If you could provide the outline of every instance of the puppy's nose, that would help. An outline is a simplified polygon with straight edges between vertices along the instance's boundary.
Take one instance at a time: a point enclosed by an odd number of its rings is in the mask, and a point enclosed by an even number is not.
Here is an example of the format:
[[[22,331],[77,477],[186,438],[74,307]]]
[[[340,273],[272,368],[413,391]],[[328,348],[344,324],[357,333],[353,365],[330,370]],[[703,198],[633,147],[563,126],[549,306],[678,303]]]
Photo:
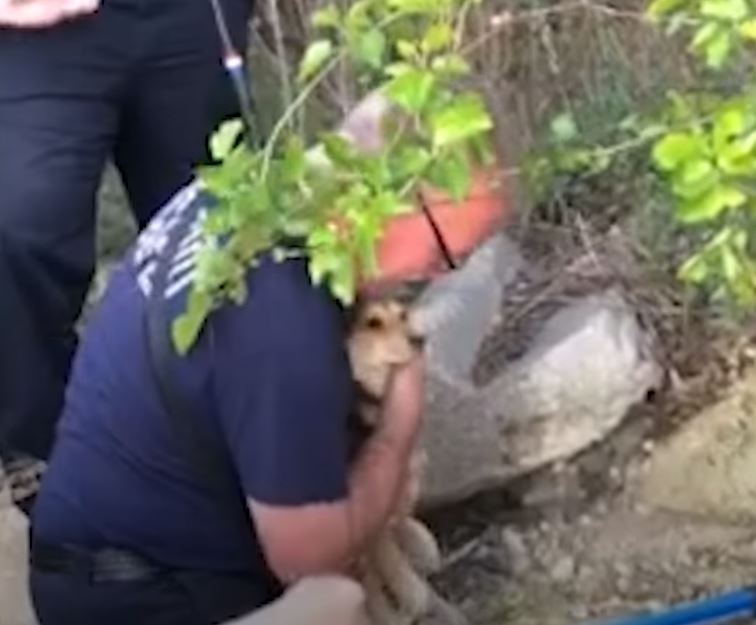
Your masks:
[[[417,334],[418,335],[413,334],[409,338],[411,344],[413,348],[417,349],[421,349],[424,347],[426,340],[425,336]]]

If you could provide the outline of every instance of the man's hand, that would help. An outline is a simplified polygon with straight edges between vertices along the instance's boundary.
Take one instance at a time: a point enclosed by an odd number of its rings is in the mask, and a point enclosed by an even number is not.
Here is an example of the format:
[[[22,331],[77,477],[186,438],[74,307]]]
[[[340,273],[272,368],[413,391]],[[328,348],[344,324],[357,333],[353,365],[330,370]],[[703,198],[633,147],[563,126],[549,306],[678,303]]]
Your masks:
[[[411,464],[414,442],[421,420],[424,391],[424,364],[421,356],[402,366],[394,373],[384,404],[379,430],[367,441],[355,463],[350,478],[349,497],[344,501],[296,506],[275,506],[252,500],[248,502],[262,548],[269,566],[279,579],[288,583],[307,576],[346,571],[364,551],[365,547],[387,524],[396,511],[400,501],[412,502],[416,497],[413,488],[407,489],[408,476],[412,473]]]
[[[402,446],[409,450],[413,445],[420,425],[423,412],[425,392],[424,384],[425,378],[425,360],[423,354],[419,354],[408,363],[397,368],[393,374],[384,400],[381,421],[383,425],[382,429],[393,437],[400,439]]]
[[[100,0],[0,0],[0,28],[5,27],[29,29],[45,28],[70,19],[95,12],[100,4]]]

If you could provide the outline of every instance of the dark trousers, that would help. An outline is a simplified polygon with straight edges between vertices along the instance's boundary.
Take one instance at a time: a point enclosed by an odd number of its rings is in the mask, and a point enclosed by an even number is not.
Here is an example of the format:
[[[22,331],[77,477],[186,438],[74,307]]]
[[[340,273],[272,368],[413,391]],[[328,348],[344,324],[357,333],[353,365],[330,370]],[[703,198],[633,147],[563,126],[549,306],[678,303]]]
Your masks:
[[[234,113],[233,97],[220,64],[221,52],[209,0],[105,0],[97,14],[41,31],[0,30],[0,456],[16,451],[47,459],[76,342],[74,328],[95,267],[95,198],[105,161],[111,157],[121,173],[137,223],[143,227],[157,208],[192,177],[193,167],[205,158],[209,130],[226,114]],[[243,50],[252,0],[223,1],[238,46]]]
[[[31,571],[30,588],[33,603],[40,625],[214,625],[251,612],[276,598],[248,578],[195,573],[178,573],[143,581],[94,583],[68,575]]]

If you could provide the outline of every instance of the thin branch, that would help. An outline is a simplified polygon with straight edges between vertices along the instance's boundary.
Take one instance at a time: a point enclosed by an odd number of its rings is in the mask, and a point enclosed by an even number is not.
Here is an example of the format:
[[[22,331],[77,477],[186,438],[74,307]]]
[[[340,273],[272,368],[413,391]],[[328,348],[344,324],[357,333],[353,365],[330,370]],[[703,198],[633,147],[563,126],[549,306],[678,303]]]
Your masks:
[[[294,98],[289,71],[278,4],[278,0],[268,0],[268,10],[271,27],[273,32],[275,49],[279,74],[281,83],[284,109],[288,110],[291,106]]]

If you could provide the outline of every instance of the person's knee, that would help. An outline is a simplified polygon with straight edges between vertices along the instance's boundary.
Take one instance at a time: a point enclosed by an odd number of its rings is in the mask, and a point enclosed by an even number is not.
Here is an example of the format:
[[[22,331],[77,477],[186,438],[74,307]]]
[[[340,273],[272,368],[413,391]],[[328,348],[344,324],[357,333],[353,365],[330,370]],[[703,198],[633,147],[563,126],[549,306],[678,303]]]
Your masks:
[[[95,229],[96,190],[92,190],[86,185],[73,184],[72,180],[60,179],[51,175],[42,180],[37,176],[24,176],[19,179],[7,180],[7,176],[0,172],[0,188],[4,197],[0,206],[0,235],[15,242],[19,245],[50,244],[58,246],[64,245],[72,240],[83,237],[93,240]]]

